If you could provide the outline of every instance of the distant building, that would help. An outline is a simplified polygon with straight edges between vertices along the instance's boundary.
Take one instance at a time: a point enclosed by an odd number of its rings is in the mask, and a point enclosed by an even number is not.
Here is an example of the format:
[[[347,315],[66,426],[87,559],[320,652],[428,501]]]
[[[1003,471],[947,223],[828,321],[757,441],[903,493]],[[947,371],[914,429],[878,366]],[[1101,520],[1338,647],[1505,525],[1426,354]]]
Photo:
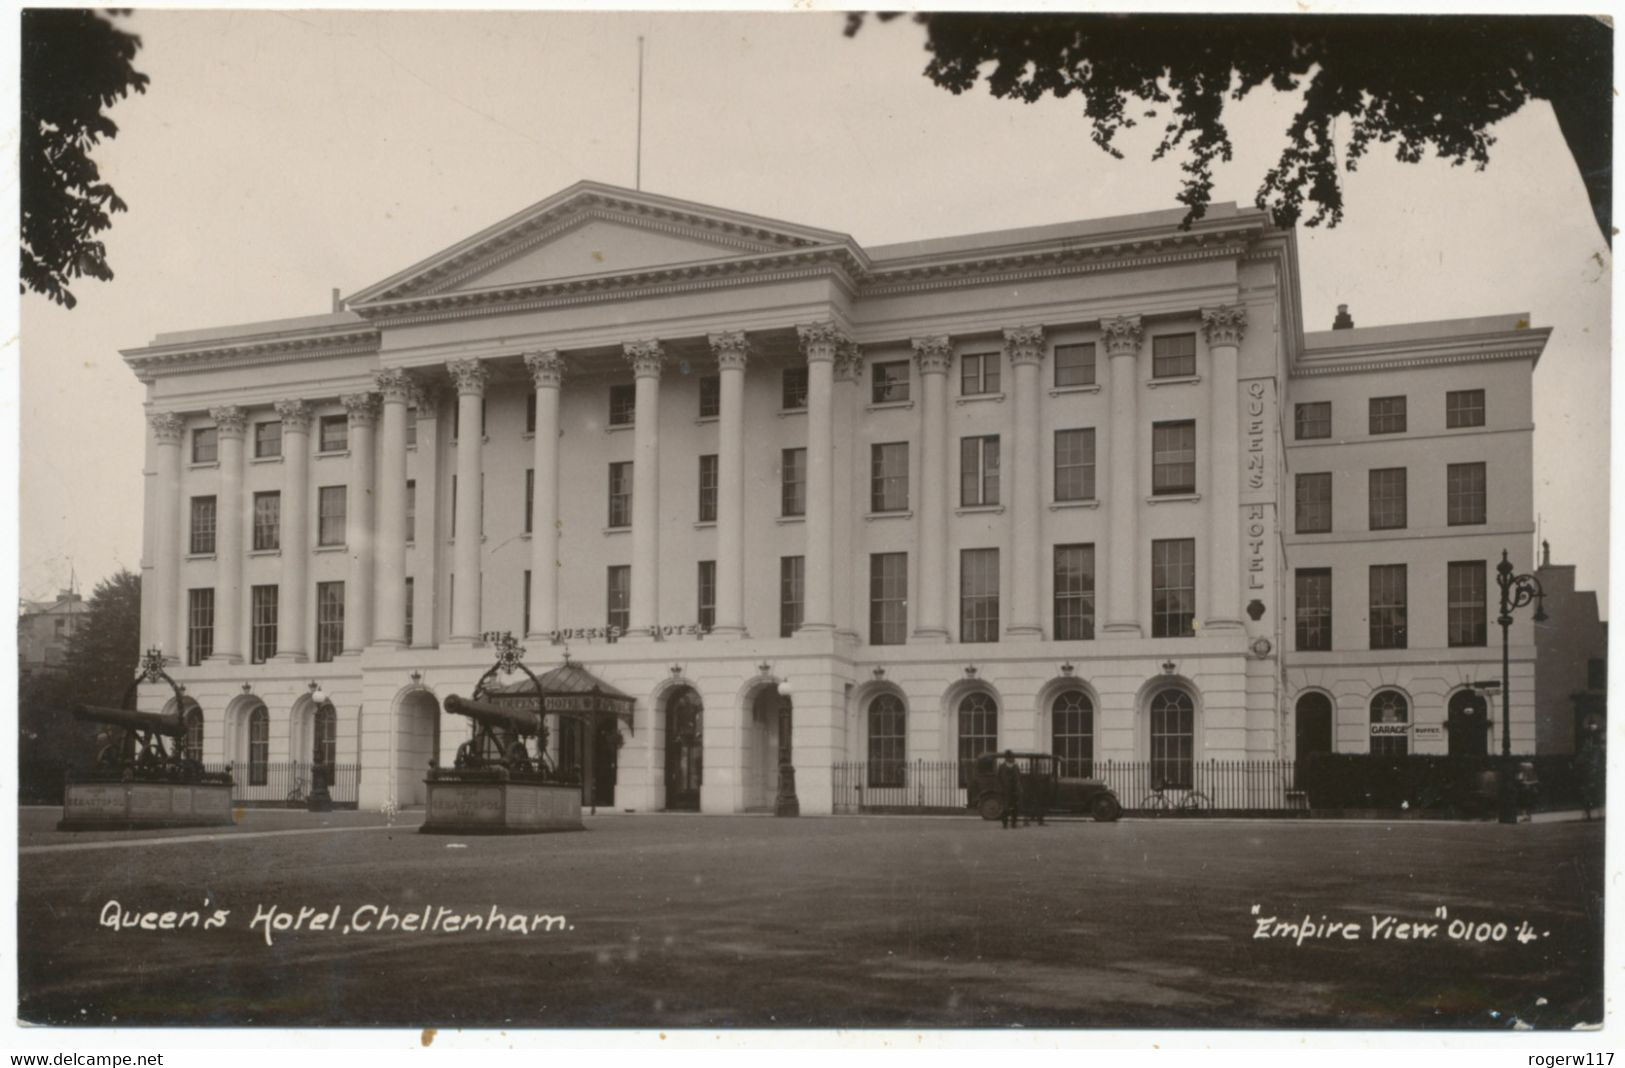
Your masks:
[[[1607,623],[1601,621],[1596,593],[1575,589],[1575,566],[1551,564],[1549,542],[1542,542],[1542,566],[1535,572],[1544,592],[1548,621],[1536,628],[1536,751],[1540,753],[1576,753],[1588,723],[1605,726],[1607,677]]]
[[[20,673],[26,676],[35,672],[58,669],[64,666],[69,640],[88,608],[81,595],[71,590],[60,591],[55,601],[23,602],[20,607],[18,639]]]

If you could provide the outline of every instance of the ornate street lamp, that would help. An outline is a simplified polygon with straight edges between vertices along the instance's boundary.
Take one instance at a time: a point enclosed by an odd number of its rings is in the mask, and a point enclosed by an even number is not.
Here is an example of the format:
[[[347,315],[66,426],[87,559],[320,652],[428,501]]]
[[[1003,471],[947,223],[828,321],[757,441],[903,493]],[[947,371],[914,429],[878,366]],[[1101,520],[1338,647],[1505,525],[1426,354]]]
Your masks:
[[[1509,669],[1509,633],[1514,611],[1533,602],[1536,606],[1533,621],[1539,624],[1547,620],[1543,605],[1544,594],[1538,579],[1532,574],[1514,575],[1514,568],[1509,561],[1507,552],[1503,550],[1502,560],[1497,566],[1497,580],[1500,591],[1500,613],[1496,621],[1502,629],[1503,647],[1501,692],[1502,696],[1502,766],[1500,780],[1500,805],[1499,822],[1514,825],[1518,820],[1516,790],[1510,738],[1510,711],[1511,699]]]
[[[333,805],[329,788],[327,767],[313,760],[311,789],[307,799],[307,810],[313,812],[323,812],[332,811]],[[331,714],[337,716],[331,700],[316,681],[312,680],[308,685],[311,699],[319,714],[324,708]]]
[[[799,816],[799,801],[796,793],[795,770],[792,761],[792,689],[789,681],[781,681],[776,688],[779,696],[779,765],[778,788],[775,804],[775,816]]]

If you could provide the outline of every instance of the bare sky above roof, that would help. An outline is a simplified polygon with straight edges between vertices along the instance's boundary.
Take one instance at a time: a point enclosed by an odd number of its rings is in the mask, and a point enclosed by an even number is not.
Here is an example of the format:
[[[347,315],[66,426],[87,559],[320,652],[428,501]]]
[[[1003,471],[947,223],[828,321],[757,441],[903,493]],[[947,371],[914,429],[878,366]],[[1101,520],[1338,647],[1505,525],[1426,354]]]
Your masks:
[[[1018,105],[975,92],[955,98],[924,79],[923,31],[909,23],[870,24],[854,41],[843,38],[840,14],[332,13],[326,12],[139,11],[123,21],[145,41],[136,65],[153,79],[148,92],[113,109],[121,133],[96,156],[129,207],[106,239],[117,280],[75,286],[81,304],[70,313],[31,295],[22,300],[21,592],[47,598],[75,571],[84,585],[141,559],[142,390],[117,354],[166,332],[327,312],[332,288],[353,293],[583,178],[634,184],[637,36],[646,37],[642,187],[651,191],[849,234],[867,246],[1177,207],[1178,161],[1146,162],[1159,124],[1149,123],[1121,143],[1128,159],[1115,161],[1092,145],[1076,102]],[[1305,327],[1325,330],[1342,302],[1361,326],[1522,312],[1555,331],[1535,377],[1535,503],[1556,562],[1578,564],[1578,585],[1606,594],[1610,261],[1549,108],[1538,103],[1499,126],[1488,170],[1396,163],[1377,152],[1346,178],[1346,223],[1334,230],[1299,229]],[[1258,94],[1232,113],[1237,159],[1220,171],[1214,199],[1248,204],[1279,147],[1293,102]],[[1513,545],[1515,562],[1532,563],[1533,546]]]

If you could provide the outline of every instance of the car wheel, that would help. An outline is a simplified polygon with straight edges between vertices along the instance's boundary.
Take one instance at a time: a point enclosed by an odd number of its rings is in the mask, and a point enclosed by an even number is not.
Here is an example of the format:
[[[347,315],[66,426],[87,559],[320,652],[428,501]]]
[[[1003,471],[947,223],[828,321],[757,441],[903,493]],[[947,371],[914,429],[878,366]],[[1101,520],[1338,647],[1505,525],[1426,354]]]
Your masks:
[[[1101,795],[1094,800],[1091,805],[1091,813],[1094,819],[1099,822],[1114,822],[1121,816],[1121,807],[1116,798],[1110,795]]]
[[[1002,799],[997,796],[990,795],[982,798],[978,805],[978,811],[984,820],[995,821],[1001,819],[1004,809]]]

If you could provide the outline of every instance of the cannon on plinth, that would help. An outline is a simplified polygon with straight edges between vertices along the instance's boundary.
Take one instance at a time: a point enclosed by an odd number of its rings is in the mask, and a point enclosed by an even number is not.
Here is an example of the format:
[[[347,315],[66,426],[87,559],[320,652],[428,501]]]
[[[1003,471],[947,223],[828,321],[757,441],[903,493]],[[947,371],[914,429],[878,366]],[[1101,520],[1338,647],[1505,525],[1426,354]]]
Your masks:
[[[95,755],[88,773],[80,773],[70,768],[65,786],[64,811],[58,830],[128,830],[179,827],[230,825],[233,821],[231,801],[232,780],[229,774],[207,772],[201,763],[186,753],[184,742],[187,733],[185,689],[165,672],[161,651],[150,649],[118,708],[79,704],[73,708],[76,718],[101,724]],[[140,683],[166,681],[174,691],[176,710],[173,714],[142,712],[134,708]]]
[[[445,769],[432,762],[427,780],[428,802],[422,833],[519,834],[583,829],[579,785],[560,781],[546,754],[547,738],[539,683],[532,695],[503,695],[500,701],[487,691],[488,684],[499,675],[521,670],[536,683],[536,676],[521,662],[524,651],[509,633],[494,636],[499,648],[498,662],[480,678],[470,698],[450,694],[444,701],[445,713],[465,717],[472,725],[472,737],[459,747],[452,769]]]

